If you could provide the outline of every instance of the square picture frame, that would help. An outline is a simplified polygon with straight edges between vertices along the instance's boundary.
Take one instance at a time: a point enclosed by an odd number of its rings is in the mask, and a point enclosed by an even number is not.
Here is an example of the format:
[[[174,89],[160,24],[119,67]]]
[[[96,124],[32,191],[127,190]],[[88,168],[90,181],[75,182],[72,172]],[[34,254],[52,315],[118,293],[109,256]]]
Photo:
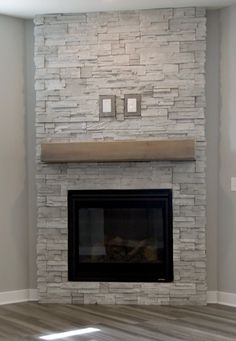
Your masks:
[[[116,115],[116,96],[114,95],[100,95],[99,98],[99,116],[102,117],[110,117],[114,118]]]
[[[125,107],[124,114],[125,112],[125,117],[140,117],[141,115],[141,95],[139,94],[127,94],[124,96],[125,100]]]

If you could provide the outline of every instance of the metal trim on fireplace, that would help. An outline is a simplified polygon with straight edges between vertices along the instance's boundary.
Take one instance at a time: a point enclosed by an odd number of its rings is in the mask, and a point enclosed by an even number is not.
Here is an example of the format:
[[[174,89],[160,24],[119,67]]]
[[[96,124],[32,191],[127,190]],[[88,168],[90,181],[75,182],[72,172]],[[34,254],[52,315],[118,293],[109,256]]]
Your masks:
[[[120,282],[173,282],[173,220],[172,197],[172,189],[148,189],[146,190],[69,190],[68,193],[68,281],[87,281]],[[164,222],[165,220],[164,232],[165,254],[164,253],[165,261],[163,264],[151,263],[79,263],[78,259],[79,251],[79,239],[78,222],[78,214],[76,213],[82,201],[84,202],[102,200],[104,197],[106,201],[127,199],[127,202],[131,200],[146,200],[163,201],[165,209]]]

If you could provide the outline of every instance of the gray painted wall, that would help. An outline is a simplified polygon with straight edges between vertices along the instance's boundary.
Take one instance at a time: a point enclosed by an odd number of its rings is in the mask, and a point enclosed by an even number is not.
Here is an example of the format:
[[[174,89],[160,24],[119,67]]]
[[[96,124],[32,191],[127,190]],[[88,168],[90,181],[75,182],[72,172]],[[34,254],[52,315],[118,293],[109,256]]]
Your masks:
[[[36,216],[35,191],[35,176],[34,172],[35,146],[34,138],[35,134],[34,121],[35,116],[34,112],[35,102],[34,79],[33,48],[33,22],[0,15],[0,42],[1,46],[0,57],[0,104],[1,114],[0,137],[0,292],[32,288],[36,288],[36,267],[35,263],[36,245],[36,236],[34,220]]]
[[[220,66],[221,70],[220,74],[221,80],[221,97],[220,128],[220,140],[219,157],[220,161],[219,176],[219,218],[218,241],[218,290],[221,291],[236,293],[236,273],[235,269],[236,257],[236,192],[231,192],[230,184],[231,176],[236,176],[236,36],[236,5],[232,7],[222,10],[220,19],[221,25],[221,61]]]
[[[218,218],[218,177],[219,157],[218,153],[219,147],[219,136],[220,84],[219,66],[220,66],[220,52],[219,11],[215,10],[216,11],[208,11],[207,16],[207,51],[206,74],[206,97],[207,101],[206,120],[207,152],[207,249],[207,266],[208,286],[208,290],[217,290],[217,240]]]
[[[25,62],[24,66],[25,76],[25,95],[26,117],[26,133],[27,143],[26,147],[27,153],[27,169],[28,191],[28,214],[29,252],[28,267],[29,265],[29,288],[36,288],[36,195],[35,172],[35,101],[34,78],[34,25],[32,20],[27,20],[24,22],[25,44],[25,56],[24,60]]]
[[[28,288],[28,230],[27,207],[27,188],[26,165],[25,117],[24,94],[24,76],[23,72],[24,48],[24,24],[23,20],[0,16],[0,107],[1,113],[0,136],[0,291],[7,291]]]
[[[231,192],[231,177],[236,175],[236,65],[235,61],[236,51],[236,41],[235,37],[236,27],[236,5],[219,11],[210,11],[208,14],[208,36],[207,67],[206,71],[207,77],[206,90],[207,88],[207,121],[206,130],[208,145],[207,177],[208,207],[207,214],[208,218],[207,223],[207,245],[208,271],[208,290],[215,290],[232,293],[236,293],[236,274],[235,270],[236,252],[236,192]]]

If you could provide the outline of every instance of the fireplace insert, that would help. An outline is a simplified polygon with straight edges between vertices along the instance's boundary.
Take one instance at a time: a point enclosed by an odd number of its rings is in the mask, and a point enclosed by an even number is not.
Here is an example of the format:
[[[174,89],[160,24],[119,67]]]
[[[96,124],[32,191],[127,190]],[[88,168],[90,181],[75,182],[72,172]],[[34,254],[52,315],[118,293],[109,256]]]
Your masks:
[[[173,282],[173,250],[172,227],[172,190],[168,189],[146,190],[68,190],[68,281],[85,281],[150,282]]]

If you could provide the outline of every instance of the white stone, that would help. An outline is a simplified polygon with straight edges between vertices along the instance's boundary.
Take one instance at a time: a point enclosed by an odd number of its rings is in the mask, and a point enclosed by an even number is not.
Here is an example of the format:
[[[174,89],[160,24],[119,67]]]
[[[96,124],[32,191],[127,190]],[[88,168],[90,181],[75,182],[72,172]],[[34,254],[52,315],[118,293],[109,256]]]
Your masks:
[[[206,304],[206,269],[205,242],[206,208],[205,169],[206,164],[205,119],[205,72],[204,68],[206,43],[205,9],[185,8],[183,9],[169,9],[66,15],[57,14],[41,16],[35,18],[36,109],[36,138],[38,230],[37,261],[38,267],[38,283],[40,302],[96,304]],[[174,275],[175,279],[173,283],[87,283],[68,282],[67,275],[68,228],[67,223],[67,193],[69,189],[106,189],[151,188],[173,188],[173,205]],[[46,141],[69,142],[96,140],[125,140],[142,138],[146,139],[187,138],[196,138],[196,162],[146,162],[111,164],[48,164],[40,162],[41,143]],[[114,119],[99,119],[98,95],[117,95],[116,105],[117,115]],[[124,117],[124,94],[142,94],[141,117],[128,119]]]

